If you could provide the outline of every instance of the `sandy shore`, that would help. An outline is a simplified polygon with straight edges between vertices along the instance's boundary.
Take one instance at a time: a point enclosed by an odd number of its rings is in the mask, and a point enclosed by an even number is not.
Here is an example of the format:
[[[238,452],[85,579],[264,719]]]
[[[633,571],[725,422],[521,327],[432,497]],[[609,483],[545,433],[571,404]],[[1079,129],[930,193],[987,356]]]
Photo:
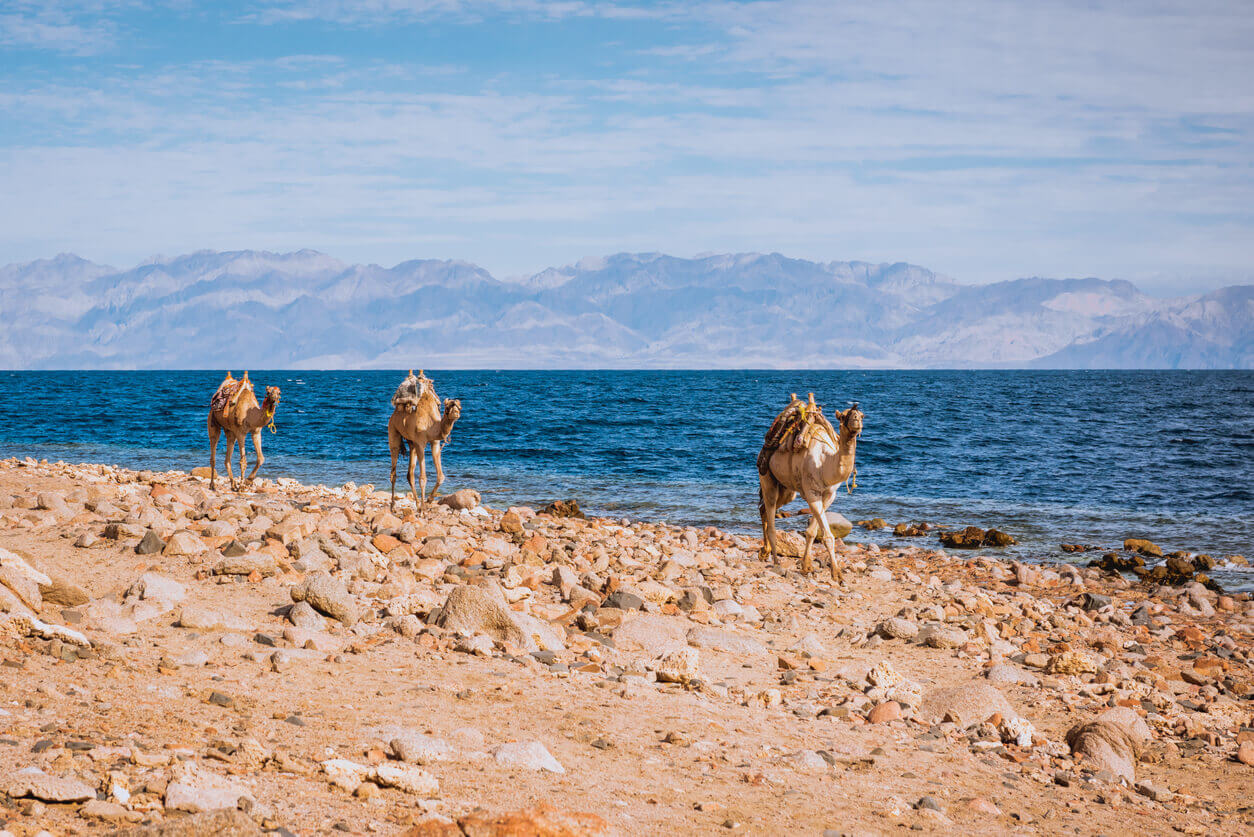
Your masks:
[[[757,540],[706,529],[557,517],[525,509],[396,508],[369,488],[260,483],[247,493],[209,492],[206,480],[191,475],[6,460],[0,471],[0,836],[113,832],[202,834],[275,832],[412,834],[887,833],[909,828],[949,833],[1247,833],[1254,825],[1254,680],[1250,668],[1254,607],[1247,594],[1223,596],[1197,585],[1158,588],[1076,566],[1014,566],[987,555],[846,545],[846,584],[760,562]]]

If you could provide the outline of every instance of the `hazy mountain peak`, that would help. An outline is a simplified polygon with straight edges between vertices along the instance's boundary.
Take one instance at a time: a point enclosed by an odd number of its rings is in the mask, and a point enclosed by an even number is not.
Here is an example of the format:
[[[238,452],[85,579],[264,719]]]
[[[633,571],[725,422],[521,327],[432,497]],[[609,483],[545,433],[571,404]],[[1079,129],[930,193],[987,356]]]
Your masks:
[[[623,253],[587,258],[505,283],[466,260],[414,259],[393,266],[347,265],[319,251],[203,251],[150,261],[122,272],[69,254],[0,268],[0,302],[11,326],[0,334],[0,365],[11,368],[182,367],[389,365],[528,367],[816,367],[1154,366],[1254,367],[1254,286],[1235,286],[1197,297],[1165,300],[1147,296],[1126,280],[1027,278],[973,287],[910,263],[814,262],[774,253],[703,254],[690,260],[658,253]]]

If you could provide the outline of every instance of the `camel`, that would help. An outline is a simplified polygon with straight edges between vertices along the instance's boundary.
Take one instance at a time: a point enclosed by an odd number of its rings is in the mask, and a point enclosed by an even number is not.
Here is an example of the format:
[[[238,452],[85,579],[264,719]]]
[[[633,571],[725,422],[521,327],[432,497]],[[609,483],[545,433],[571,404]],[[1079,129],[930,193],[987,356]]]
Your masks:
[[[434,499],[444,480],[440,453],[461,413],[460,400],[444,398],[442,405],[429,381],[424,376],[415,391],[419,393],[416,406],[393,400],[394,410],[388,422],[388,440],[391,459],[391,510],[395,509],[395,490],[397,458],[407,445],[409,461],[407,477],[416,506],[421,507]],[[430,445],[437,478],[428,498],[426,491],[427,481],[425,460],[427,445]],[[415,464],[421,461],[420,474],[421,500],[414,484]],[[415,377],[410,369],[408,380]]]
[[[267,386],[265,401],[259,406],[247,373],[237,381],[229,372],[211,402],[207,423],[210,449],[211,491],[216,487],[216,450],[220,432],[226,433],[228,443],[225,460],[232,490],[239,490],[232,469],[231,461],[234,445],[239,445],[240,477],[243,484],[251,483],[265,460],[261,443],[261,428],[268,426],[274,431],[273,418],[281,398],[280,387]],[[245,477],[247,466],[244,437],[251,435],[257,460],[252,471]]]
[[[763,551],[768,552],[773,561],[777,561],[779,551],[775,521],[778,510],[799,494],[809,507],[811,521],[807,528],[800,568],[805,575],[813,571],[809,552],[819,532],[828,551],[833,579],[839,581],[843,577],[836,560],[835,539],[827,522],[826,511],[835,498],[838,487],[854,475],[857,439],[863,428],[863,414],[856,404],[844,412],[836,411],[840,429],[836,438],[811,393],[808,409],[794,396],[789,411],[800,407],[802,416],[809,410],[814,424],[821,425],[800,450],[784,445],[774,450],[765,446],[760,460],[760,511],[763,530]]]

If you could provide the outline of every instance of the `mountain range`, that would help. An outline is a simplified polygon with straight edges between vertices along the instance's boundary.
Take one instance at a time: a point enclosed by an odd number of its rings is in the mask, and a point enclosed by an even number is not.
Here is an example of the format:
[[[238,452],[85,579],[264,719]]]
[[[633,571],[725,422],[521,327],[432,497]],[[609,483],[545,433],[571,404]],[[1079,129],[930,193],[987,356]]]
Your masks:
[[[68,255],[0,268],[0,367],[12,369],[63,368],[733,368],[1254,368],[1254,285],[1233,286],[1193,297],[1163,299],[1142,294],[1132,283],[1117,280],[1028,278],[971,286],[908,263],[820,262],[756,253],[679,258],[658,254],[616,254],[513,279],[498,279],[473,263],[418,259],[390,267],[345,264],[325,254],[304,250],[292,253],[203,251],[120,270]]]

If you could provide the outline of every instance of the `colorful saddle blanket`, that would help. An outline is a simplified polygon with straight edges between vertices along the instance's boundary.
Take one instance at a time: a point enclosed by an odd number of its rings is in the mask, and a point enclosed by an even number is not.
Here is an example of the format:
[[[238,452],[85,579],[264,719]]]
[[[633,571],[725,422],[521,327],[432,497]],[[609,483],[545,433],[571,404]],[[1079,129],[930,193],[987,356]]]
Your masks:
[[[222,412],[237,401],[246,383],[243,379],[228,378],[219,387],[211,399],[210,408],[212,412]]]

